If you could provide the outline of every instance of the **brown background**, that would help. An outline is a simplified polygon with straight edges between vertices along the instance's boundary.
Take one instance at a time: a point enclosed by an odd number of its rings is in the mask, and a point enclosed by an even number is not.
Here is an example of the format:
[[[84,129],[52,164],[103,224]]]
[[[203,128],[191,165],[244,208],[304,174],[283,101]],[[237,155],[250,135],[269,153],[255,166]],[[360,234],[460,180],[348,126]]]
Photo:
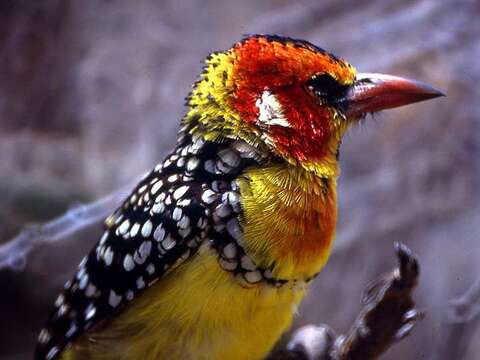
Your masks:
[[[178,122],[184,111],[183,100],[209,51],[227,48],[245,33],[274,33],[307,39],[345,58],[363,72],[385,72],[428,81],[447,92],[449,97],[375,115],[346,136],[341,154],[340,219],[335,252],[299,312],[296,324],[326,322],[339,331],[347,330],[360,306],[358,301],[366,284],[394,266],[393,241],[404,241],[418,254],[422,268],[420,284],[414,298],[427,315],[410,337],[390,350],[383,359],[450,359],[449,351],[456,347],[457,359],[480,359],[479,316],[451,335],[445,314],[449,300],[461,294],[479,277],[480,267],[480,40],[480,5],[478,1],[430,0],[411,1],[391,0],[364,1],[344,0],[261,1],[59,0],[32,1],[2,0],[0,4],[0,243],[8,240],[27,224],[48,220],[78,203],[97,199],[131,182],[158,161],[172,145]],[[36,335],[57,292],[99,234],[98,225],[60,242],[34,249],[23,270],[0,269],[0,359],[30,359]]]

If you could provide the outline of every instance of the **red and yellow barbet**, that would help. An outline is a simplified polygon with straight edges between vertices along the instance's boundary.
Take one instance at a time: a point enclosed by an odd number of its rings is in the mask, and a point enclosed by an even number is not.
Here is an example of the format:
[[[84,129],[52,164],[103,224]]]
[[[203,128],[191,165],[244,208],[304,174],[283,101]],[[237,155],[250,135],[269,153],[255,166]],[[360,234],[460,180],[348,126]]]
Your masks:
[[[348,63],[305,41],[275,36],[255,35],[242,40],[227,51],[214,53],[207,58],[205,69],[188,98],[188,111],[183,119],[174,150],[144,178],[120,208],[106,220],[106,230],[94,249],[82,261],[74,278],[67,283],[39,337],[35,359],[260,359],[266,356],[288,326],[311,281],[327,261],[334,237],[336,222],[336,187],[339,147],[344,132],[367,113],[436,97],[442,93],[426,85],[396,77],[374,74],[358,74]]]

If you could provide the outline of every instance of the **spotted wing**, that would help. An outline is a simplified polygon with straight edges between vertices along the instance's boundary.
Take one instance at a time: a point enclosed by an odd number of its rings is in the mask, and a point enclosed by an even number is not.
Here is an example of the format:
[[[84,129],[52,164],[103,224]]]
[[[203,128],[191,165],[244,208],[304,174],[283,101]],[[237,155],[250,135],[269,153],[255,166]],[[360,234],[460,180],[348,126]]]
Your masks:
[[[223,148],[215,144],[189,138],[186,145],[177,147],[176,151],[144,178],[120,208],[106,220],[107,229],[92,251],[82,261],[74,278],[66,284],[63,293],[58,297],[45,327],[40,334],[35,355],[35,359],[55,359],[63,349],[83,333],[96,327],[113,316],[141,292],[157,281],[171,268],[180,264],[194,254],[200,243],[206,239],[215,222],[212,218],[212,207],[217,205],[219,200],[231,187],[242,168],[256,161],[248,146],[239,143],[234,151],[223,143]]]
[[[107,229],[95,247],[82,261],[74,278],[66,284],[64,292],[57,298],[54,310],[40,336],[36,354],[37,359],[52,359],[79,334],[96,326],[100,321],[109,317],[138,295],[141,291],[154,283],[169,269],[191,255],[205,236],[207,221],[205,214],[205,208],[200,201],[202,191],[201,184],[188,184],[182,181],[180,175],[175,174],[165,177],[159,177],[153,171],[137,188],[118,211],[107,220]]]

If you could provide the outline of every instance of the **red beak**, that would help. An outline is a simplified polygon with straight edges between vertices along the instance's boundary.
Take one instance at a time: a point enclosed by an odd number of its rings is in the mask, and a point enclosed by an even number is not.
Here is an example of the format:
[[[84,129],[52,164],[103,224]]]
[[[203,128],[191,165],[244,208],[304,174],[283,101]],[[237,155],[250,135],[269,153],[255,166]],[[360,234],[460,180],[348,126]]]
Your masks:
[[[444,96],[444,93],[427,84],[416,81],[394,76],[381,74],[358,74],[354,85],[349,88],[343,102],[347,117],[355,117],[362,116],[363,114],[401,106],[434,98]]]

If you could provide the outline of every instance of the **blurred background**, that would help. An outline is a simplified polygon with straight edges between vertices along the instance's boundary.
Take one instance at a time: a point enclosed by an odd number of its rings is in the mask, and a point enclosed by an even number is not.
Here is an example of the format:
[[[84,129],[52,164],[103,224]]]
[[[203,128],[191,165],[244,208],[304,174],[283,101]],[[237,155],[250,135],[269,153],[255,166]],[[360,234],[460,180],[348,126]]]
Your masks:
[[[350,61],[361,72],[387,72],[428,82],[445,91],[448,97],[382,113],[351,130],[344,140],[340,184],[340,220],[335,250],[327,267],[319,276],[299,312],[295,326],[311,323],[327,323],[341,333],[347,331],[359,310],[364,286],[394,266],[393,241],[403,241],[417,253],[421,266],[420,284],[414,295],[418,305],[427,315],[409,337],[388,351],[383,359],[480,359],[480,316],[470,316],[467,323],[453,324],[446,309],[451,299],[461,296],[480,276],[480,1],[454,0],[375,0],[295,0],[238,1],[112,0],[1,0],[0,5],[0,244],[9,240],[27,225],[52,219],[78,204],[90,202],[131,184],[136,178],[157,163],[173,144],[178,122],[185,110],[184,99],[201,68],[201,61],[210,51],[228,48],[245,33],[273,33],[306,39]],[[97,223],[61,241],[38,246],[15,267],[0,268],[0,359],[30,359],[37,333],[62,284],[71,277],[76,265],[97,239],[101,228]]]

